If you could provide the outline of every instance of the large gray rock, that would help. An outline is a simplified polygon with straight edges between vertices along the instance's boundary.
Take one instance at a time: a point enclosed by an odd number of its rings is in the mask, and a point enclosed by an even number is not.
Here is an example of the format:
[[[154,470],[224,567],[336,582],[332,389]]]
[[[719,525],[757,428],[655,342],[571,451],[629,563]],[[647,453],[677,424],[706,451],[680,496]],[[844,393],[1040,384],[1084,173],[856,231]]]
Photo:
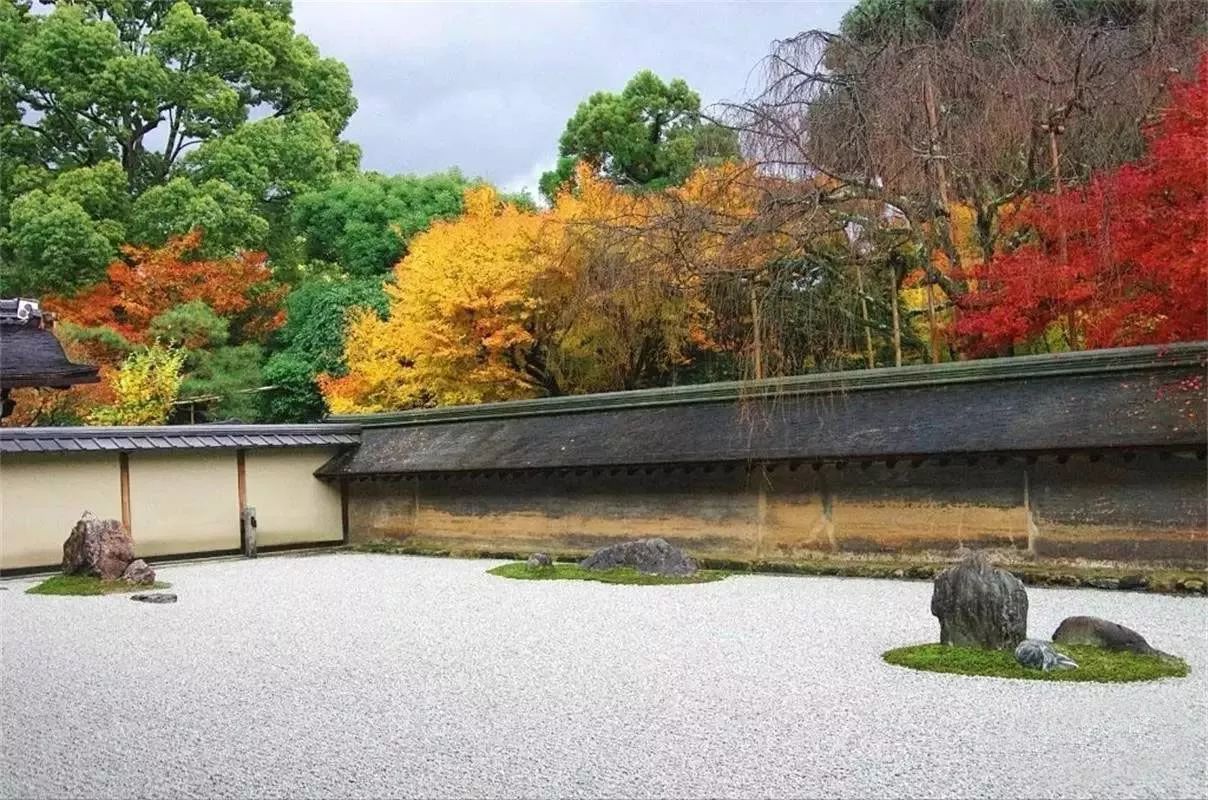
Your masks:
[[[134,541],[120,521],[112,519],[99,519],[87,511],[73,529],[63,546],[62,571],[66,574],[78,574],[95,576],[105,580],[116,580],[122,577],[129,563],[134,560]]]
[[[1026,591],[1021,581],[1010,573],[992,566],[984,553],[974,551],[955,566],[945,569],[934,579],[931,612],[940,622],[940,643],[1000,650],[1013,650],[1026,637],[1028,602]]]
[[[1077,669],[1077,663],[1068,657],[1056,651],[1051,643],[1039,640],[1027,639],[1020,643],[1014,652],[1017,662],[1026,668],[1037,669],[1044,671]]]
[[[1128,651],[1143,654],[1157,654],[1142,635],[1131,629],[1110,621],[1090,616],[1071,616],[1062,621],[1052,636],[1054,642],[1071,645],[1087,645],[1115,651]]]
[[[155,583],[156,573],[143,559],[136,559],[128,564],[126,569],[123,573],[122,580],[128,583],[143,585],[150,585]]]
[[[582,568],[594,570],[604,570],[625,566],[634,568],[643,573],[673,576],[685,576],[694,574],[697,570],[697,564],[679,549],[661,538],[651,538],[619,543],[601,548],[579,563]]]

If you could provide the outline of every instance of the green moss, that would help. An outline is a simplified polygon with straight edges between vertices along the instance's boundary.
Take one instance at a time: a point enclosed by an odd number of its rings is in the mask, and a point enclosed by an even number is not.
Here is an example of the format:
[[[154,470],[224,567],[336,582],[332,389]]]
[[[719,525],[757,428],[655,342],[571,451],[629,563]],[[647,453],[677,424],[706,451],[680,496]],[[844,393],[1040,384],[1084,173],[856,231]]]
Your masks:
[[[1079,669],[1046,672],[1025,668],[1018,664],[1011,651],[994,651],[934,644],[921,644],[886,651],[882,656],[887,663],[924,671],[968,675],[1037,680],[1075,682],[1135,682],[1170,677],[1184,677],[1191,671],[1184,660],[1168,656],[1142,655],[1129,652],[1115,652],[1088,646],[1058,646],[1058,650],[1078,662]]]
[[[575,564],[555,564],[548,567],[529,567],[525,562],[516,562],[499,566],[488,570],[489,574],[510,578],[526,580],[575,580],[592,581],[613,584],[646,585],[693,584],[720,580],[727,576],[727,572],[712,570],[701,570],[691,576],[686,577],[654,575],[641,573],[632,568],[617,568],[609,570],[590,570],[584,569]]]
[[[123,593],[130,593],[147,590],[168,588],[171,584],[164,582],[157,582],[152,585],[129,584],[123,581],[105,581],[92,576],[70,575],[55,575],[26,590],[26,594],[90,596]]]

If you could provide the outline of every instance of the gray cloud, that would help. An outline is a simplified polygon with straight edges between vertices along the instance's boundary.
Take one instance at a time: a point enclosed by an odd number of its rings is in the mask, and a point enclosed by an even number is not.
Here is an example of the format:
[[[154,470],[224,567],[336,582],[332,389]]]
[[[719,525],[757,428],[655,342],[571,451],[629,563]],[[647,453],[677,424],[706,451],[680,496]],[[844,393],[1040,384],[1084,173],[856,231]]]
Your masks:
[[[773,40],[812,28],[834,29],[852,0],[824,2],[601,3],[420,3],[323,0],[296,0],[297,29],[312,39],[323,53],[349,65],[360,106],[344,135],[363,147],[363,167],[390,173],[435,171],[454,166],[510,189],[536,186],[537,177],[555,161],[558,136],[579,102],[596,90],[619,90],[636,71],[648,67],[666,79],[681,77],[700,93],[705,104],[741,97],[756,76],[753,71]]]

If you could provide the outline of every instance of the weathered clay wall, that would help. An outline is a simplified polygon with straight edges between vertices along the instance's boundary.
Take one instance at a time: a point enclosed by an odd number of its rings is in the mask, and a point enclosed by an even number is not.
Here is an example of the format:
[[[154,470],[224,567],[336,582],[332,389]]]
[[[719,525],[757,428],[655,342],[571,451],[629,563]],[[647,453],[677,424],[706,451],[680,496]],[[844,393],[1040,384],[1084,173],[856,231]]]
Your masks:
[[[748,560],[800,559],[827,553],[903,553],[952,550],[964,544],[1006,548],[1042,556],[1208,564],[1205,462],[1191,455],[1140,454],[1031,459],[1020,457],[886,462],[787,466],[727,466],[553,471],[470,476],[444,476],[352,482],[349,487],[349,535],[354,542],[394,537],[414,545],[462,551],[526,552],[535,550],[582,551],[624,538],[660,535],[703,557]]]
[[[137,555],[147,557],[230,551],[240,548],[240,513],[237,456],[234,449],[213,450],[178,450],[162,453],[141,451],[128,454],[129,520]],[[62,559],[62,542],[85,510],[114,519],[122,518],[121,460],[118,454],[72,453],[5,455],[0,461],[0,570],[53,566]],[[245,451],[246,502],[257,509],[260,547],[343,541],[340,488],[317,480],[312,473],[337,451],[331,447],[252,450]]]

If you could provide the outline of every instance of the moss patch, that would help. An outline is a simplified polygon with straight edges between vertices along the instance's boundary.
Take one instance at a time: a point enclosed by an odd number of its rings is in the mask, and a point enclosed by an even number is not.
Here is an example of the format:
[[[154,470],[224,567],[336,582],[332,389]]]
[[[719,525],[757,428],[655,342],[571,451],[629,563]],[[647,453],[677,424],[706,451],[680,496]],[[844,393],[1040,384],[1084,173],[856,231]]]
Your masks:
[[[1109,683],[1142,681],[1170,677],[1185,677],[1190,670],[1186,662],[1179,658],[1110,651],[1088,646],[1058,646],[1058,651],[1074,659],[1079,664],[1079,669],[1047,672],[1025,668],[1018,664],[1011,651],[993,651],[936,644],[921,644],[886,651],[882,656],[887,663],[919,670],[955,674],[1035,680],[1074,682],[1104,682]]]
[[[26,590],[26,594],[85,596],[89,596],[136,592],[170,587],[169,583],[158,581],[151,585],[130,584],[120,580],[106,581],[92,576],[70,575],[55,575]]]
[[[617,584],[640,585],[663,585],[703,583],[724,579],[728,573],[715,570],[701,570],[691,576],[666,576],[641,573],[632,568],[618,568],[607,570],[586,570],[576,564],[556,564],[546,567],[530,567],[524,562],[514,562],[487,570],[489,574],[510,578],[526,580],[578,580]]]

